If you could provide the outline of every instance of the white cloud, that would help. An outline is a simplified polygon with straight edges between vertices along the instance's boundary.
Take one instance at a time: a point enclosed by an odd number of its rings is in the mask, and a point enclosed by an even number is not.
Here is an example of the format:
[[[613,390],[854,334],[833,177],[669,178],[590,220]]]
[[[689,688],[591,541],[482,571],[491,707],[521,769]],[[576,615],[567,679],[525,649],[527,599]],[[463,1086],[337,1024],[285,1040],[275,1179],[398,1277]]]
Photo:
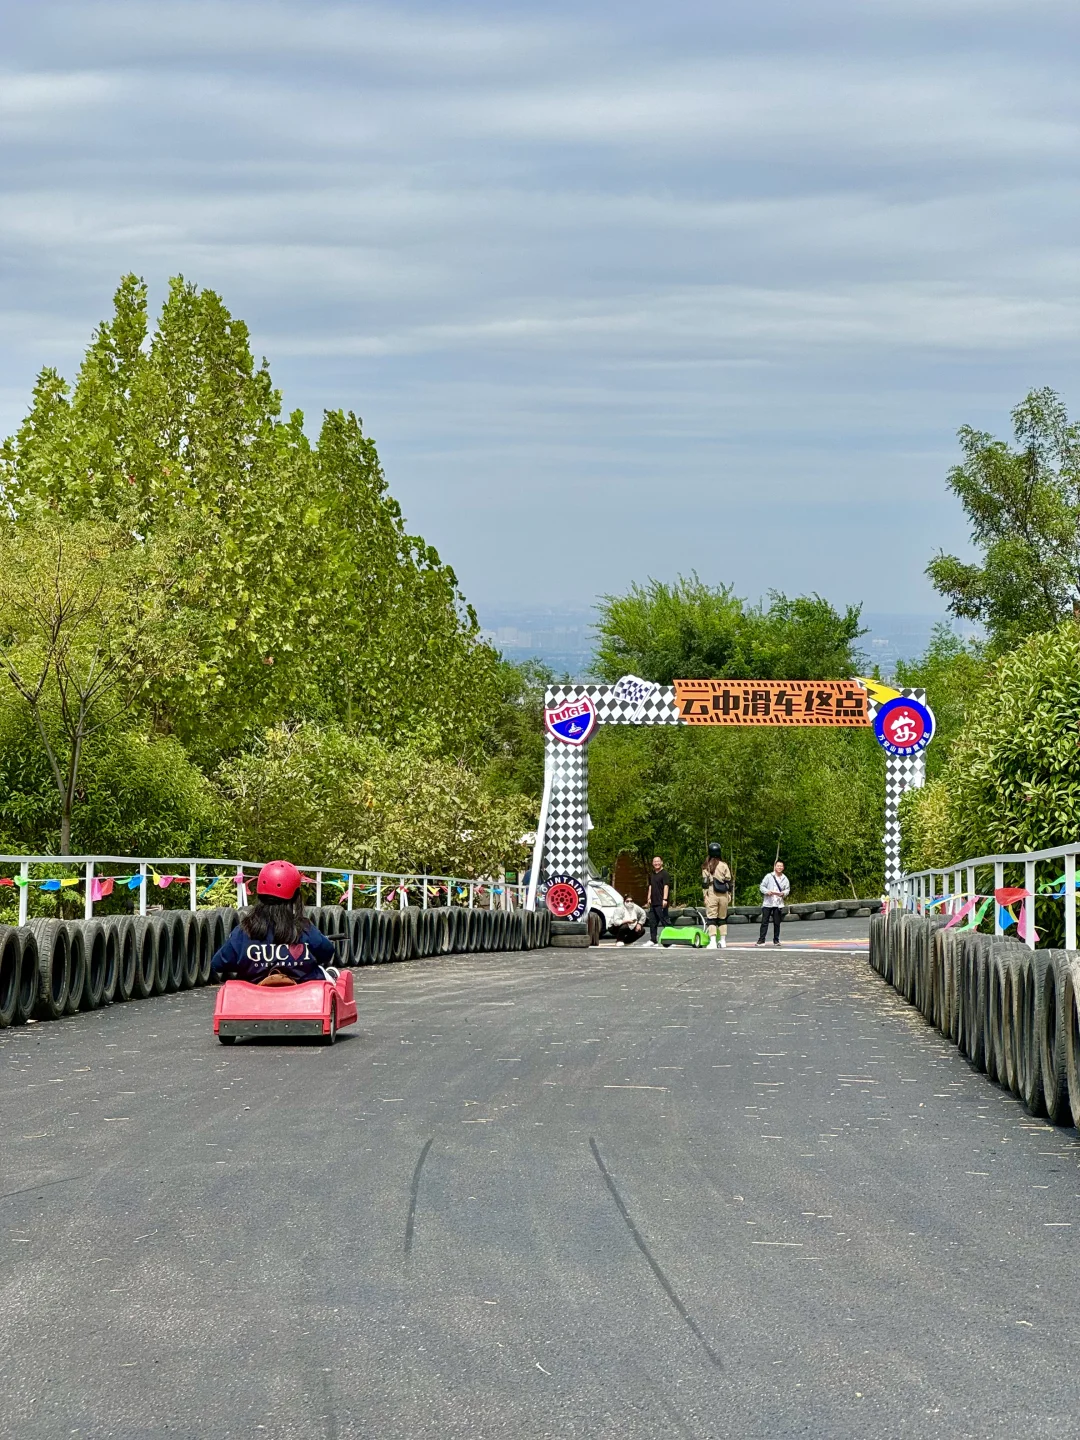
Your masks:
[[[786,495],[779,559],[805,587],[829,588],[814,568],[834,555],[799,546],[805,530],[836,525],[836,551],[866,545],[877,481],[884,506],[905,488],[919,499],[919,517],[890,512],[907,556],[931,545],[914,527],[950,514],[940,481],[961,420],[1002,428],[1009,404],[1032,383],[1076,386],[1078,103],[1072,76],[1073,9],[1049,0],[823,0],[819,7],[734,0],[709,10],[676,2],[662,13],[583,0],[569,21],[535,0],[499,7],[287,3],[40,0],[0,13],[0,126],[6,158],[0,182],[0,432],[17,422],[33,372],[48,362],[70,373],[122,270],[146,274],[156,298],[173,272],[220,289],[270,360],[288,406],[356,405],[378,438],[393,486],[439,547],[490,594],[484,560],[534,524],[538,492],[587,508],[636,507],[660,486],[673,516],[648,559],[660,571],[691,563],[730,564],[741,589],[756,592],[754,556],[690,544],[696,487],[709,482],[750,512],[762,484]],[[531,553],[509,565],[501,585],[542,586],[554,561]],[[576,584],[592,583],[595,551],[572,535],[558,555]],[[616,538],[604,583],[617,585],[634,547],[630,529]],[[918,565],[898,581],[921,595]]]

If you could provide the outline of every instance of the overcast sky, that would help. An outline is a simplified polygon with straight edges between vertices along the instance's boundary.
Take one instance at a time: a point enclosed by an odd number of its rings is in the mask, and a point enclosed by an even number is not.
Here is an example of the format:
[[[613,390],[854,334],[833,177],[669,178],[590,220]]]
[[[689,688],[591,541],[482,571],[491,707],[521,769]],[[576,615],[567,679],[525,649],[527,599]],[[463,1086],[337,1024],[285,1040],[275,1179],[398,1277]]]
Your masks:
[[[1031,386],[1053,385],[1078,414],[1080,7],[1074,0],[527,0],[500,4],[391,4],[0,0],[0,431],[14,429],[43,363],[71,373],[123,270],[144,275],[157,302],[171,273],[219,290],[268,359],[287,408],[302,407],[314,434],[322,407],[352,407],[362,415],[412,527],[438,547],[482,612],[506,604],[589,604],[597,593],[693,570],[754,597],[775,586],[896,612],[940,609],[921,572],[934,548],[963,546],[966,527],[943,486],[962,422],[1007,434],[1009,409]]]

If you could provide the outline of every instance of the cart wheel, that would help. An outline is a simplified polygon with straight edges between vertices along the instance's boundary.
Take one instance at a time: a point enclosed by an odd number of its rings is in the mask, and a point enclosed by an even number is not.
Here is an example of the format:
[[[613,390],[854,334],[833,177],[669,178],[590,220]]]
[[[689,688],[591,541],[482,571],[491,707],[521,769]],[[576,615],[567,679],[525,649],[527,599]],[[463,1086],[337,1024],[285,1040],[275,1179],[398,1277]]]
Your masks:
[[[336,1000],[332,998],[330,1012],[330,1024],[328,1032],[322,1036],[322,1042],[324,1045],[331,1046],[335,1043],[337,1032],[337,1007]]]
[[[237,1037],[233,1035],[227,1035],[219,1034],[217,1038],[219,1039],[219,1043],[223,1045],[231,1045],[235,1043]]]

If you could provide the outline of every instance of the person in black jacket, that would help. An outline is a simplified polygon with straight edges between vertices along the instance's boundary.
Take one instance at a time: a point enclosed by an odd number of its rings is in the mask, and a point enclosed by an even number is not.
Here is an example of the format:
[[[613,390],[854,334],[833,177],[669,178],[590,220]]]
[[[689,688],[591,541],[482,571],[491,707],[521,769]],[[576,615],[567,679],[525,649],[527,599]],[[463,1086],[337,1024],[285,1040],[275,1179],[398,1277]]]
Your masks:
[[[648,921],[651,943],[656,946],[658,930],[668,924],[668,910],[671,887],[671,880],[663,865],[661,857],[657,856],[652,859],[652,871],[649,877],[649,904]]]
[[[211,977],[220,980],[232,976],[258,985],[274,974],[299,983],[323,977],[322,966],[334,960],[334,945],[305,917],[302,896],[303,876],[290,862],[278,861],[264,866],[259,875],[256,887],[256,903],[212,958]]]

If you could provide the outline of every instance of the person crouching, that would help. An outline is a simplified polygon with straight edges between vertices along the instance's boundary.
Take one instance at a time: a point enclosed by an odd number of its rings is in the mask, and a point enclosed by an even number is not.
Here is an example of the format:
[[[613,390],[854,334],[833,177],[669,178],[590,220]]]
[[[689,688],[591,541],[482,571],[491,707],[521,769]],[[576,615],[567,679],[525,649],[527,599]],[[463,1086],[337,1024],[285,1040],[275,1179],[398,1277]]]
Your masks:
[[[628,945],[636,943],[644,934],[646,919],[646,911],[629,897],[625,897],[620,907],[616,909],[608,923],[608,934],[620,945]]]
[[[718,938],[720,948],[726,947],[727,917],[733,886],[732,872],[722,857],[721,845],[712,841],[708,846],[708,857],[702,870],[702,878],[707,926],[710,938],[708,948],[717,948]]]

